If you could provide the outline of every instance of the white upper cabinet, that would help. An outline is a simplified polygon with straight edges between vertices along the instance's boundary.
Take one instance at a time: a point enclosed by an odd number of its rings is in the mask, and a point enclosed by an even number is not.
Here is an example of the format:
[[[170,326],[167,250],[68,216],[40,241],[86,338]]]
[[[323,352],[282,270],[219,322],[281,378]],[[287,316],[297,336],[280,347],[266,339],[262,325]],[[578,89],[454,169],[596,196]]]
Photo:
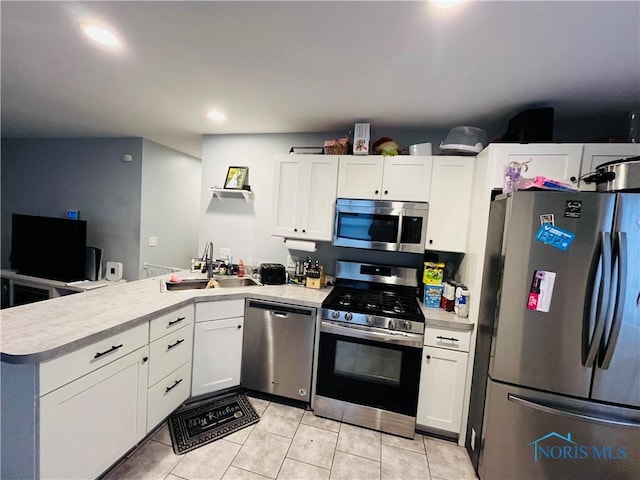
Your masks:
[[[338,173],[338,156],[326,155],[294,155],[286,154],[276,156],[274,179],[274,190],[271,229],[271,235],[310,240],[328,241],[332,240],[334,211],[336,196],[336,189]]]
[[[380,156],[342,156],[340,159],[337,195],[340,198],[369,199],[380,199],[382,186],[384,157]]]
[[[341,156],[338,180],[338,198],[395,200],[400,201],[429,201],[433,160],[432,156]]]
[[[580,174],[583,144],[491,144],[480,153],[479,162],[488,156],[491,173],[491,189],[503,189],[504,167],[513,162],[526,163],[528,170],[522,172],[522,177],[533,178],[537,176],[542,176],[569,184],[577,187]]]
[[[598,166],[608,162],[630,157],[640,156],[640,144],[628,143],[621,144],[601,143],[601,144],[596,143],[592,144],[584,144],[582,159],[581,178],[595,171]],[[597,188],[595,183],[588,184],[580,180],[580,190],[587,191],[593,191]]]
[[[450,156],[435,156],[433,160],[433,169],[425,248],[429,250],[435,250],[457,252],[465,252],[469,220],[474,165],[475,157]]]

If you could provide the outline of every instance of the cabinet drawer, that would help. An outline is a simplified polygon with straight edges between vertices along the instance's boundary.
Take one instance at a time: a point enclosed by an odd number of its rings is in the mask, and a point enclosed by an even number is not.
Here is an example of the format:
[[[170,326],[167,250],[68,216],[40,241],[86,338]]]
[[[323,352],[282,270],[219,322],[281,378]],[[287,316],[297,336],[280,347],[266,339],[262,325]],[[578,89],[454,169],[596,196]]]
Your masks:
[[[190,305],[160,316],[150,321],[150,337],[149,341],[151,342],[169,333],[194,322],[194,309],[192,305]]]
[[[188,362],[164,378],[150,389],[148,393],[147,432],[151,431],[183,402],[189,397],[191,388],[191,362]]]
[[[468,352],[470,344],[471,331],[465,331],[426,327],[424,334],[424,345],[460,351]]]
[[[236,317],[244,317],[244,299],[236,299],[234,300],[228,300],[200,303],[196,303],[196,322]]]
[[[193,323],[150,343],[149,387],[153,385],[181,365],[191,360],[192,355],[193,335]]]
[[[63,356],[41,363],[39,368],[40,380],[40,390],[39,395],[41,396],[67,383],[109,363],[147,344],[148,340],[148,323],[146,322],[138,326],[87,346]]]

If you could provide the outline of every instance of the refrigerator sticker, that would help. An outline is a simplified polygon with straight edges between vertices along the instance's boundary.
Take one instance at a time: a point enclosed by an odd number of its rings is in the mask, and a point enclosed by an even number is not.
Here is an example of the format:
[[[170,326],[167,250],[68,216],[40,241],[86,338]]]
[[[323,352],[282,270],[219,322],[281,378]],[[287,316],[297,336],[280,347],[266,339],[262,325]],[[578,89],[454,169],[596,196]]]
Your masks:
[[[554,214],[542,214],[544,215],[540,215],[540,221],[541,225],[550,224],[548,225],[553,225],[555,224],[554,219]]]
[[[552,296],[556,273],[547,271],[537,270],[534,273],[529,294],[527,305],[527,309],[543,312],[548,312]]]
[[[559,249],[563,251],[567,251],[575,237],[575,234],[556,226],[548,224],[542,224],[535,237],[535,239],[545,244]]]
[[[581,214],[582,201],[572,200],[567,200],[565,206],[564,217],[573,218],[580,218]]]

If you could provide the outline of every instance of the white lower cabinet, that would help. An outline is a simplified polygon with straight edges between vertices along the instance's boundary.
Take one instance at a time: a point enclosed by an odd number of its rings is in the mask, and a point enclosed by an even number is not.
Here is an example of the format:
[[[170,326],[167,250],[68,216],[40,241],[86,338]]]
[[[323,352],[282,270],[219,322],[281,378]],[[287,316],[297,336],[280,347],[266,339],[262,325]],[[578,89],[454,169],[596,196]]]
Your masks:
[[[190,395],[191,389],[191,362],[193,351],[193,307],[190,306],[186,314],[176,317],[185,319],[166,334],[150,343],[149,381],[147,420],[147,433],[152,430],[187,399]],[[155,323],[167,323],[166,315],[151,321],[151,332],[153,332]]]
[[[94,478],[98,476],[146,435],[147,384],[148,368],[148,347],[144,346],[41,397],[39,404],[40,432],[39,436],[40,458],[40,478]]]
[[[191,384],[191,361],[183,365],[173,372],[151,387],[148,391],[147,428],[147,433],[152,430],[186,400],[190,396]]]
[[[240,385],[242,345],[244,318],[244,299],[202,303],[196,305],[196,321],[194,337],[194,347],[192,381],[192,396],[205,394]]]
[[[425,328],[425,345],[423,349],[417,415],[416,423],[420,426],[456,434],[460,433],[468,355],[470,332],[435,328]]]

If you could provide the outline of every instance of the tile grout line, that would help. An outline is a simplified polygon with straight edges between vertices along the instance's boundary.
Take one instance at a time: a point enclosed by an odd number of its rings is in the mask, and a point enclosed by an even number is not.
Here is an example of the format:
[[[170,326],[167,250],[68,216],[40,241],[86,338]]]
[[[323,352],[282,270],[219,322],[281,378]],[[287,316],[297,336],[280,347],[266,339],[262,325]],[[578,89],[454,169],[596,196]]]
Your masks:
[[[294,439],[297,433],[301,423],[301,421],[304,416],[304,410],[303,413],[296,427],[296,429],[294,433],[292,439],[291,437],[290,442],[284,457],[281,464],[275,477],[277,479],[281,471],[285,461],[288,457],[288,454],[293,444]]]

